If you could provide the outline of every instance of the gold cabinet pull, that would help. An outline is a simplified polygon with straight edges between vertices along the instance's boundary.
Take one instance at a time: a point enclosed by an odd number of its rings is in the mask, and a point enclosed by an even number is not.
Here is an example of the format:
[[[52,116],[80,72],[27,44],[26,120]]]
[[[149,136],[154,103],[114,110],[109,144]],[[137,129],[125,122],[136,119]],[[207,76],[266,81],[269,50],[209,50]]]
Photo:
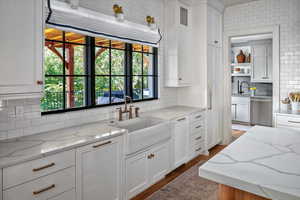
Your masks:
[[[148,159],[151,159],[156,156],[154,154],[150,154],[149,156],[148,154]]]
[[[201,146],[200,148],[196,149],[197,152],[203,149],[202,148]]]
[[[186,118],[182,118],[177,120],[178,122],[186,120]]]
[[[198,129],[202,127],[201,125],[197,126],[194,128]]]
[[[287,121],[290,123],[294,123],[299,124],[300,122],[296,121]]]
[[[37,195],[41,193],[45,192],[54,188],[55,188],[55,184],[52,184],[52,185],[43,189],[37,191],[33,191],[33,195]]]
[[[52,167],[55,166],[55,163],[51,163],[51,164],[46,165],[42,167],[36,168],[35,168],[31,171],[36,172]]]
[[[101,144],[95,145],[94,144],[93,148],[97,148],[102,146],[107,145],[112,143],[112,141],[109,141]]]
[[[198,136],[200,137],[195,138],[195,140],[198,140],[202,139],[202,136]]]

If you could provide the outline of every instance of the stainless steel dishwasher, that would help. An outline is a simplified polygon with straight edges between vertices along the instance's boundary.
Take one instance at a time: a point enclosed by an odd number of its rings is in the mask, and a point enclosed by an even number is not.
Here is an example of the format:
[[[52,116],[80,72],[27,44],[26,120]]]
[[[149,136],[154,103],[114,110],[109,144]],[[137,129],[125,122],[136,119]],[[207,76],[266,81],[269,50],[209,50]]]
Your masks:
[[[270,96],[254,96],[256,97],[251,97],[251,115],[250,113],[251,120],[251,124],[253,125],[272,126],[272,108],[273,110],[272,101],[272,97]]]

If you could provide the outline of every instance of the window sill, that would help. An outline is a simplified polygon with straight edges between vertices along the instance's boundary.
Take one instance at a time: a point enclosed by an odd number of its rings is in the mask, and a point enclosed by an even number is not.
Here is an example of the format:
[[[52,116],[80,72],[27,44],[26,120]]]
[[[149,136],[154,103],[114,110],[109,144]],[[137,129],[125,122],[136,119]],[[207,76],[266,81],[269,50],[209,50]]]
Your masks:
[[[83,107],[73,108],[62,110],[56,110],[44,112],[41,113],[42,117],[44,115],[57,114],[62,113],[66,113],[76,111],[86,110],[98,108],[107,107],[112,107],[118,105],[122,105],[126,103],[122,102],[118,102],[120,103],[109,104],[97,105],[93,106],[89,106]],[[159,98],[151,98],[147,99],[139,100],[134,100],[133,103],[138,103],[152,101],[159,100]]]

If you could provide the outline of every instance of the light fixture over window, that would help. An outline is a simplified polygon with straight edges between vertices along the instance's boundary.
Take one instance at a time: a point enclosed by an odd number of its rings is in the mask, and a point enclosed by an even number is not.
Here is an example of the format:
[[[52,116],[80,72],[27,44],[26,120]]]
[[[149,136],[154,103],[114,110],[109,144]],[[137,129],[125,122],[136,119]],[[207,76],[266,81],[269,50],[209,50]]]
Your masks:
[[[124,17],[123,8],[120,6],[116,4],[113,6],[113,9],[115,16],[118,21],[122,22],[124,21]]]

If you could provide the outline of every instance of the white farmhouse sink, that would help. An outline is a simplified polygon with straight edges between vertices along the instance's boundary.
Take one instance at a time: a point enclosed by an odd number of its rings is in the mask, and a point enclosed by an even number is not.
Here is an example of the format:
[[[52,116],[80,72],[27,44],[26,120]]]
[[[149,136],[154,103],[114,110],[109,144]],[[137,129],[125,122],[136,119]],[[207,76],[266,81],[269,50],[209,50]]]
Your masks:
[[[115,125],[116,127],[129,130],[128,131],[128,135],[126,137],[126,155],[131,154],[137,152],[167,139],[171,138],[171,131],[170,122],[159,119],[150,117],[144,117],[142,118],[137,118],[125,121],[119,122]]]

